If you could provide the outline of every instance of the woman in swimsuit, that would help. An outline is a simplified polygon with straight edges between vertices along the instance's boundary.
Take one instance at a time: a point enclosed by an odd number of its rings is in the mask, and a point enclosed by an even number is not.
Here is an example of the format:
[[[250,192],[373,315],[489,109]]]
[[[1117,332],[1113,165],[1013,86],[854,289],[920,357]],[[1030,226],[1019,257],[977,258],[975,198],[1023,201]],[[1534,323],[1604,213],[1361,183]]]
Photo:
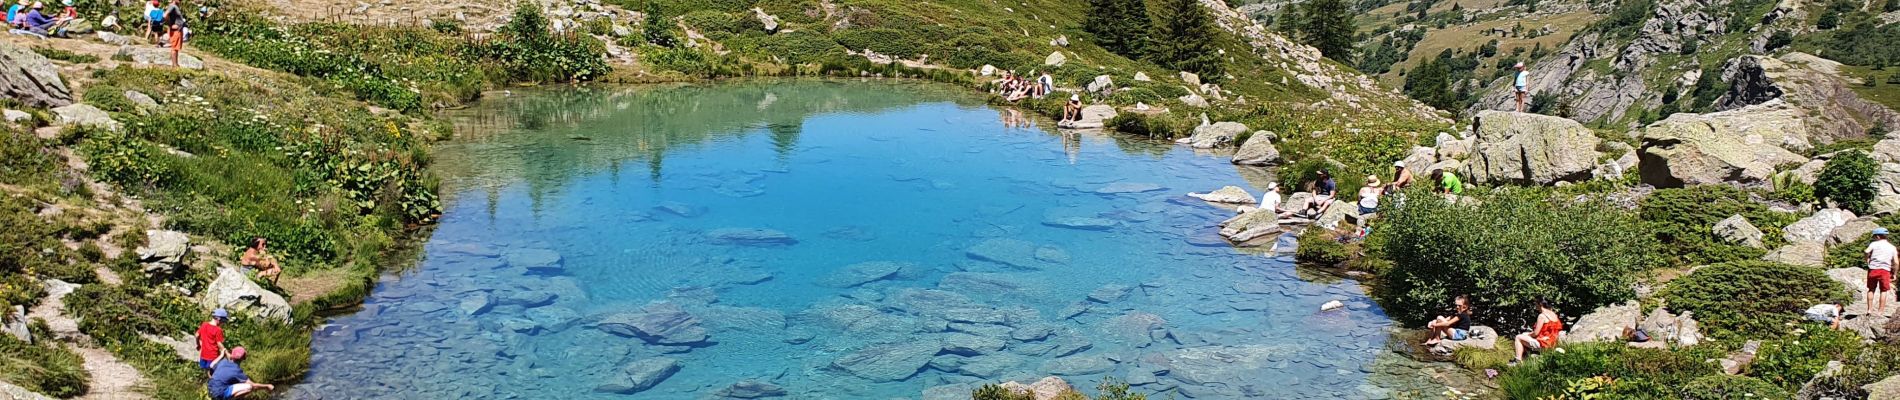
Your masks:
[[[1540,299],[1536,303],[1539,314],[1533,326],[1533,331],[1517,335],[1514,339],[1515,356],[1511,364],[1521,363],[1528,351],[1541,351],[1553,348],[1558,344],[1558,340],[1564,329],[1563,323],[1556,312],[1548,306],[1546,302]]]

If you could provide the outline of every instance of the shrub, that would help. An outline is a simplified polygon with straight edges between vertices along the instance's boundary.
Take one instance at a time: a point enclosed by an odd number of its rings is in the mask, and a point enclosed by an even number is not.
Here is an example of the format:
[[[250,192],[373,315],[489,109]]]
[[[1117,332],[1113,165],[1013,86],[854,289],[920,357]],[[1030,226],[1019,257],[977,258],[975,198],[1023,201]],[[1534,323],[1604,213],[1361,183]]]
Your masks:
[[[1829,361],[1850,360],[1860,348],[1860,337],[1852,331],[1831,329],[1812,324],[1801,334],[1763,343],[1754,362],[1748,368],[1747,374],[1790,391],[1796,391],[1825,367]]]
[[[1682,400],[1720,400],[1753,398],[1768,399],[1784,399],[1792,397],[1789,393],[1774,385],[1756,378],[1721,374],[1717,374],[1697,378],[1682,388]]]
[[[1771,212],[1763,205],[1748,200],[1746,192],[1726,185],[1702,185],[1685,188],[1658,190],[1642,200],[1639,206],[1639,214],[1655,233],[1657,239],[1675,263],[1700,264],[1739,260],[1758,259],[1765,254],[1764,250],[1741,245],[1724,243],[1713,234],[1713,226],[1720,221],[1734,215],[1741,215],[1764,232],[1763,240],[1766,247],[1774,247],[1782,240],[1779,228],[1793,222],[1793,216]]]
[[[50,59],[82,64],[89,63],[93,63],[99,61],[99,57],[88,54],[75,53],[67,50],[50,47],[40,46],[36,46],[31,49],[36,53]]]
[[[1672,281],[1662,294],[1669,308],[1679,311],[1693,311],[1704,332],[1713,338],[1731,340],[1760,337],[1775,337],[1786,331],[1788,322],[1798,320],[1805,309],[1818,303],[1846,301],[1848,297],[1842,287],[1819,270],[1772,262],[1751,260],[1716,264],[1698,269],[1692,274]]]
[[[1337,266],[1351,258],[1351,253],[1347,245],[1341,243],[1336,235],[1328,230],[1314,227],[1306,229],[1299,237],[1299,244],[1296,251],[1296,260],[1304,264],[1329,267]],[[1340,203],[1335,206],[1351,206],[1350,204]]]
[[[1454,204],[1420,186],[1404,193],[1404,204],[1382,210],[1385,221],[1368,242],[1380,245],[1367,251],[1391,262],[1391,268],[1380,273],[1373,290],[1390,316],[1406,325],[1421,325],[1455,295],[1470,295],[1478,305],[1474,318],[1498,326],[1528,326],[1530,305],[1543,298],[1565,315],[1577,315],[1602,305],[1621,302],[1635,297],[1631,287],[1641,273],[1653,266],[1654,236],[1635,217],[1600,200],[1578,202],[1552,201],[1535,190],[1504,189],[1476,202]]]
[[[12,183],[23,183],[39,181],[49,178],[56,165],[54,156],[45,149],[41,139],[31,135],[11,133],[0,131],[0,181]]]
[[[1608,377],[1610,381],[1589,391],[1613,398],[1645,398],[1666,399],[1679,397],[1677,391],[1698,378],[1721,373],[1712,363],[1704,362],[1701,353],[1655,349],[1632,348],[1620,343],[1585,343],[1564,346],[1565,352],[1546,353],[1504,373],[1498,380],[1500,388],[1510,399],[1538,399],[1561,395],[1565,391],[1575,388],[1572,382],[1597,377]]]
[[[1105,122],[1108,127],[1120,132],[1133,135],[1147,136],[1153,138],[1170,139],[1188,134],[1191,129],[1164,116],[1155,116],[1132,112],[1130,113],[1121,113]]]
[[[69,310],[73,310],[80,322],[79,329],[88,335],[108,343],[123,343],[142,339],[138,333],[169,335],[190,330],[196,326],[196,319],[202,312],[195,303],[173,291],[146,287],[141,285],[83,285],[64,299]]]
[[[1853,211],[1857,214],[1867,214],[1874,197],[1877,193],[1873,182],[1878,164],[1864,152],[1857,150],[1850,150],[1836,155],[1827,161],[1815,184],[1815,195],[1819,198],[1831,201],[1841,208]]]
[[[0,380],[21,386],[32,391],[60,398],[69,398],[85,394],[89,386],[89,374],[83,367],[83,359],[62,345],[33,345],[19,340],[10,335],[0,335]]]
[[[1882,342],[1878,342],[1861,350],[1854,356],[1847,359],[1842,370],[1838,373],[1815,380],[1813,388],[1819,398],[1845,398],[1850,399],[1867,398],[1869,394],[1862,387],[1900,373],[1900,364],[1892,361],[1900,359],[1900,341],[1889,340]]]
[[[910,58],[922,53],[927,43],[922,38],[908,34],[902,30],[887,28],[853,28],[837,32],[833,35],[838,43],[850,49],[857,50],[867,49],[878,53],[905,58]]]
[[[492,59],[500,62],[511,80],[542,82],[585,81],[601,76],[610,70],[604,58],[605,48],[599,41],[584,35],[555,35],[548,31],[549,23],[538,4],[523,2],[518,5],[511,19],[497,31],[502,40],[468,48],[478,58]]]

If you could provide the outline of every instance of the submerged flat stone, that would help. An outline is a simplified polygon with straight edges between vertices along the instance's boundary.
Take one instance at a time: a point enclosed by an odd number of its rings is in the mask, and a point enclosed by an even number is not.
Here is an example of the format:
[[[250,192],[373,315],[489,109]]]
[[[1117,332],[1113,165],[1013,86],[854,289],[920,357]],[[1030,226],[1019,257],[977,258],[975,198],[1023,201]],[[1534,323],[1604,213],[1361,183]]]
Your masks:
[[[560,254],[552,250],[527,248],[528,249],[511,249],[506,252],[504,258],[508,265],[533,271],[550,272],[559,272],[562,268],[562,258]]]
[[[1044,268],[1049,262],[1038,258],[1039,247],[1034,243],[1018,239],[1002,238],[984,240],[966,250],[966,254],[969,258],[1001,264],[1021,269],[1036,270]]]
[[[903,263],[880,261],[873,261],[849,265],[836,270],[822,282],[825,286],[845,288],[852,287],[890,278],[908,265]]]
[[[646,307],[638,311],[615,313],[602,318],[595,326],[600,330],[617,335],[638,338],[650,344],[661,345],[698,345],[707,344],[709,337],[706,330],[700,326],[700,321],[671,303],[657,303]]]
[[[786,396],[787,392],[778,385],[754,379],[746,379],[731,385],[715,393],[717,397],[728,398],[749,399]]]
[[[782,246],[795,244],[799,242],[790,235],[778,230],[759,228],[722,228],[708,231],[705,236],[715,244],[750,246]]]
[[[1108,184],[1094,191],[1095,193],[1102,194],[1124,194],[1150,192],[1166,190],[1166,188],[1152,183],[1122,182],[1118,182]]]
[[[1069,229],[1095,231],[1104,231],[1112,229],[1117,225],[1116,221],[1104,218],[1082,217],[1068,216],[1070,217],[1054,217],[1044,220],[1042,224],[1048,226]]]
[[[869,346],[847,354],[833,361],[833,366],[859,377],[876,382],[890,382],[904,380],[914,375],[931,361],[943,348],[940,342],[933,338],[913,341]]]
[[[669,378],[681,369],[681,363],[676,359],[665,357],[654,357],[635,361],[621,368],[618,373],[609,378],[607,382],[595,387],[595,391],[600,392],[622,394],[634,394],[650,389]]]
[[[1072,376],[1098,374],[1114,369],[1115,363],[1101,356],[1091,355],[1077,355],[1058,358],[1046,361],[1041,366],[1042,371],[1049,374],[1061,376]]]

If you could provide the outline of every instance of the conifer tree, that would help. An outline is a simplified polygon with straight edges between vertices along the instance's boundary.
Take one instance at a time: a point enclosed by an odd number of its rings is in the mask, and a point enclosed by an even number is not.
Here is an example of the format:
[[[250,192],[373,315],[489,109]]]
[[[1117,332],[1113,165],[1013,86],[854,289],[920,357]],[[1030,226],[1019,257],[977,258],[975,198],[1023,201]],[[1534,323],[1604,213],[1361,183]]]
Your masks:
[[[1144,54],[1148,44],[1150,23],[1145,0],[1089,0],[1090,10],[1083,28],[1093,35],[1097,44],[1110,51],[1131,58],[1139,58]]]
[[[1155,29],[1155,40],[1151,47],[1152,58],[1156,63],[1169,68],[1195,73],[1207,80],[1215,80],[1224,74],[1223,59],[1214,41],[1216,37],[1211,15],[1204,9],[1199,0],[1163,0],[1164,15]]]
[[[1350,3],[1344,0],[1312,0],[1300,6],[1300,21],[1298,33],[1302,41],[1319,49],[1324,56],[1343,63],[1350,63],[1355,41],[1355,30],[1354,11]]]

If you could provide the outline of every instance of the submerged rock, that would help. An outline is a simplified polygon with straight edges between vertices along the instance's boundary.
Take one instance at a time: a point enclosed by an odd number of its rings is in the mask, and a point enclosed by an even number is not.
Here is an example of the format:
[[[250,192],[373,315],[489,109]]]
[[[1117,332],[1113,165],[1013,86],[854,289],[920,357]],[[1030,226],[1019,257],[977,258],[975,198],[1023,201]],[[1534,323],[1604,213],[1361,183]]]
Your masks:
[[[709,336],[698,319],[671,303],[656,303],[634,312],[624,312],[612,314],[602,318],[595,326],[600,330],[617,335],[638,338],[650,344],[661,345],[685,345],[692,346],[708,344]]]
[[[983,240],[965,251],[967,256],[973,259],[1001,264],[1022,269],[1035,270],[1041,269],[1051,262],[1037,258],[1039,247],[1034,243],[1018,239],[1000,238]]]
[[[786,396],[787,392],[778,385],[754,379],[746,379],[731,385],[715,393],[716,396],[728,398],[749,399]]]
[[[538,272],[557,272],[563,269],[561,255],[557,252],[545,249],[511,249],[506,252],[504,258],[508,265]]]
[[[934,339],[921,339],[906,342],[868,346],[845,355],[833,361],[832,365],[853,375],[876,382],[890,382],[904,380],[914,375],[927,364],[943,349],[942,343]]]
[[[1096,190],[1095,193],[1102,194],[1120,194],[1139,193],[1166,190],[1166,188],[1152,183],[1120,182],[1116,182],[1104,186]]]
[[[750,246],[784,246],[799,243],[796,239],[782,231],[760,228],[723,228],[708,231],[706,237],[716,244]]]
[[[608,382],[595,387],[595,391],[600,392],[623,394],[632,394],[647,390],[666,380],[681,369],[681,363],[676,359],[664,357],[657,357],[635,361],[621,368],[619,374],[610,378]]]
[[[845,288],[853,287],[889,278],[893,276],[908,266],[909,264],[883,261],[874,261],[849,265],[841,268],[822,281],[825,286]]]
[[[1104,231],[1112,229],[1117,225],[1116,221],[1110,219],[1102,218],[1067,216],[1047,218],[1042,223],[1043,225],[1060,228],[1080,230],[1099,231]]]

